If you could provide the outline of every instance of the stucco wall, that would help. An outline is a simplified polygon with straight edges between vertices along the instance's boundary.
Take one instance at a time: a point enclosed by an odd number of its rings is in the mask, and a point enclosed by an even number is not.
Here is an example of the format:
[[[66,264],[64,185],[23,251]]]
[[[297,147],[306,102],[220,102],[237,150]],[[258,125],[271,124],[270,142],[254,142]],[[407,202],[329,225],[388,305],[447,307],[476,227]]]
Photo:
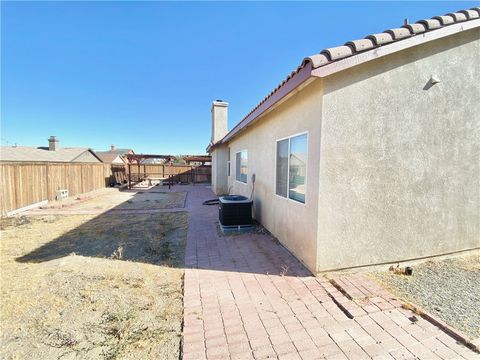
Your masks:
[[[474,29],[385,57],[324,78],[324,94],[320,169],[318,269],[323,270],[365,265],[433,255],[478,247],[480,240],[480,173],[479,164],[480,92],[479,29]],[[441,82],[429,88],[427,83],[432,74]]]
[[[212,175],[211,180],[212,190],[215,194],[220,195],[228,194],[227,164],[228,158],[228,146],[222,145],[217,147],[211,152],[212,160],[212,168],[211,166]]]
[[[321,98],[321,80],[316,80],[272,111],[265,115],[263,119],[240,135],[236,137],[229,143],[231,160],[231,175],[228,179],[230,194],[240,194],[250,197],[252,190],[251,175],[256,174],[254,198],[254,213],[256,218],[283,244],[314,272],[316,268],[316,247],[318,196],[318,182],[320,138]],[[296,134],[308,131],[308,146],[306,203],[303,204],[275,195],[275,178],[276,140]],[[236,181],[235,153],[245,149],[248,150],[248,179],[247,184]]]

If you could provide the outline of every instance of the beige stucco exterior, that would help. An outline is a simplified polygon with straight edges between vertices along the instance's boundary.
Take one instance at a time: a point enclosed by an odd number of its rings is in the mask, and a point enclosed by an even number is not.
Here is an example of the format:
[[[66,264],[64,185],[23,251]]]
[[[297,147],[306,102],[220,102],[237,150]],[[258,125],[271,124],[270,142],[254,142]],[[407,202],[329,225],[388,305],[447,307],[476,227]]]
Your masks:
[[[251,174],[256,174],[254,197],[254,216],[313,272],[399,261],[480,247],[480,137],[480,90],[477,80],[480,76],[479,61],[479,32],[477,28],[407,49],[323,78],[316,78],[226,143],[212,150],[212,185],[217,189],[214,178],[222,167],[227,171],[227,149],[230,151],[231,173],[228,179],[228,193],[250,196],[252,192]],[[275,195],[275,176],[276,140],[304,132],[308,133],[307,179],[306,204],[300,203]],[[248,184],[235,181],[235,153],[242,150],[248,150]],[[426,84],[432,75],[441,82],[430,87]]]
[[[212,164],[211,168],[212,174],[212,179],[211,183],[213,192],[218,195],[224,195],[229,193],[228,188],[228,178],[227,174],[228,168],[228,146],[224,145],[217,147],[212,153]]]
[[[441,254],[480,246],[480,115],[480,62],[479,29],[477,28],[408,49],[324,78],[324,88],[320,166],[320,196],[318,244],[318,270],[368,265]],[[430,87],[427,84],[432,75],[440,82]]]
[[[322,95],[321,80],[316,80],[266,115],[263,120],[229,142],[230,156],[232,160],[231,175],[228,179],[230,193],[240,194],[250,197],[252,192],[251,174],[256,174],[254,194],[254,216],[314,273],[316,269],[318,194],[318,185],[320,136],[322,105]],[[308,150],[306,192],[306,199],[305,204],[275,195],[275,182],[276,140],[304,132],[308,132]],[[235,153],[246,149],[248,153],[248,179],[246,184],[236,180]]]

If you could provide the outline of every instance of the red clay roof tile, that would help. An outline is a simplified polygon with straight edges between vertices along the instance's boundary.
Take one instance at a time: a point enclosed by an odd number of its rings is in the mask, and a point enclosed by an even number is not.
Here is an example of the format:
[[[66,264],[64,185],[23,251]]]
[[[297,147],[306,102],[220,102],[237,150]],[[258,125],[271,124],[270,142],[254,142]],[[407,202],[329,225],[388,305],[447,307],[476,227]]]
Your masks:
[[[455,18],[449,15],[444,15],[442,16],[437,16],[432,18],[440,21],[443,26],[446,26],[455,23]]]
[[[371,49],[371,48],[375,47],[375,46],[374,42],[370,39],[361,39],[359,40],[354,40],[346,43],[344,44],[350,47],[351,47],[354,52],[359,52]]]
[[[425,32],[427,30],[425,25],[417,23],[413,24],[407,24],[401,27],[408,29],[409,30],[411,34],[417,34]]]
[[[352,55],[353,53],[352,48],[348,46],[342,45],[344,46],[340,46],[331,48],[324,49],[321,53],[325,55],[331,60],[333,61],[341,59]]]
[[[393,38],[391,34],[387,33],[379,33],[377,34],[373,34],[369,35],[365,38],[370,39],[377,45],[382,45],[387,44],[393,42]]]
[[[398,40],[412,36],[409,30],[405,28],[396,28],[394,29],[390,29],[385,31],[385,33],[387,33],[391,34],[394,40]]]

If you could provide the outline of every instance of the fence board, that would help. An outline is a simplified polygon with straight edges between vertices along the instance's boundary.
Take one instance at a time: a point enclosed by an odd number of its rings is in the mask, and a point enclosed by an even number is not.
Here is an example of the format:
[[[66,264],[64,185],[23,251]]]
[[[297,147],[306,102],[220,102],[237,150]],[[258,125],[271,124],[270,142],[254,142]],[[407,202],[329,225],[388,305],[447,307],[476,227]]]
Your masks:
[[[128,176],[127,169],[120,165],[81,163],[25,163],[3,162],[0,166],[0,208],[2,216],[11,211],[45,200],[54,200],[58,189],[67,189],[72,196],[109,186],[110,183],[126,183]],[[211,166],[179,165],[147,164],[139,166],[131,165],[132,179],[142,178],[149,175],[160,177],[168,177],[172,174],[174,182],[191,182],[195,183],[211,181]]]
[[[168,178],[172,176],[174,182],[190,182],[194,183],[207,182],[211,181],[211,166],[207,165],[190,165],[176,164],[172,165],[154,164],[141,164],[143,165],[131,164],[131,179],[135,182],[148,176],[164,177]]]
[[[0,196],[1,216],[5,215],[7,212],[33,204],[45,200],[54,200],[56,195],[56,191],[60,189],[67,189],[71,197],[86,192],[102,188],[106,186],[112,173],[110,164],[74,163],[15,163],[5,162],[0,164]]]

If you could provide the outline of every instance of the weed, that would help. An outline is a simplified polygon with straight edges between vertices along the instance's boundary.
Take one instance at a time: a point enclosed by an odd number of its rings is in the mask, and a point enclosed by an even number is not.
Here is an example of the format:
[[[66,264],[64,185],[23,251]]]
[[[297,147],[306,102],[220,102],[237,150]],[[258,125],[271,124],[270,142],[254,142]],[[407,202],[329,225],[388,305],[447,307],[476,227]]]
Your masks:
[[[124,247],[123,245],[119,245],[117,249],[112,253],[111,257],[112,259],[121,260],[123,258],[124,252]]]
[[[67,332],[62,331],[59,329],[53,329],[47,336],[46,340],[44,340],[44,344],[56,348],[71,347],[77,344],[78,340],[71,334]]]

